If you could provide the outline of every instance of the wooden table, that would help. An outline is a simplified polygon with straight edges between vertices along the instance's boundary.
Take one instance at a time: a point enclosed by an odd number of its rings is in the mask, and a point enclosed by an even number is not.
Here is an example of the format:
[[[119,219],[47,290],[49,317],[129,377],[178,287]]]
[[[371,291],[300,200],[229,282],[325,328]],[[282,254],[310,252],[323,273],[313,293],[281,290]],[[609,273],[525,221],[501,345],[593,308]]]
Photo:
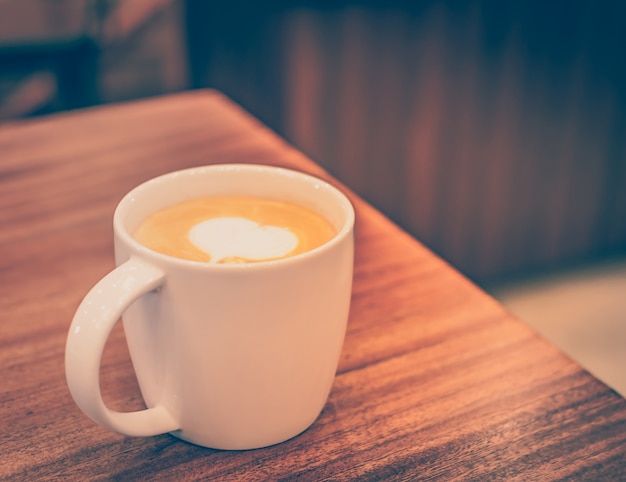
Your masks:
[[[321,169],[220,94],[209,91],[198,91],[123,105],[95,108],[0,127],[0,480],[66,479],[163,480],[207,479],[224,480],[493,480],[617,480],[626,477],[626,401],[511,316],[486,294],[348,190],[357,210],[356,264],[351,314],[338,374],[328,402],[317,422],[299,437],[273,447],[243,452],[219,451],[193,446],[168,435],[149,438],[130,438],[106,431],[83,415],[71,399],[65,383],[63,361],[66,332],[75,309],[87,290],[113,266],[111,217],[115,206],[124,193],[144,180],[172,170],[211,163],[248,162],[282,165],[306,171],[338,183]],[[127,410],[143,408],[125,344],[123,330],[118,323],[103,355],[102,380],[104,397],[112,408]]]

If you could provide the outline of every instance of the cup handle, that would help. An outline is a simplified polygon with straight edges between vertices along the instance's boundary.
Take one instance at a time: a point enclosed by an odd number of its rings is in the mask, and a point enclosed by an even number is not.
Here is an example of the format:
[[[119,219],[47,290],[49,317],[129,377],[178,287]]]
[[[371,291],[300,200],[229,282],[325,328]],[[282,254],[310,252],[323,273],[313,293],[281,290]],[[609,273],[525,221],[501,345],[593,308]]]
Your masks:
[[[132,257],[116,268],[99,281],[86,296],[80,305],[72,321],[66,342],[65,361],[66,378],[71,395],[81,410],[96,422],[111,430],[130,436],[150,436],[170,432],[180,428],[178,423],[165,407],[161,405],[146,409],[132,412],[120,412],[109,409],[103,401],[99,382],[101,357],[107,340],[111,331],[126,308],[137,298],[162,285],[165,276],[162,271],[150,264],[136,257]]]

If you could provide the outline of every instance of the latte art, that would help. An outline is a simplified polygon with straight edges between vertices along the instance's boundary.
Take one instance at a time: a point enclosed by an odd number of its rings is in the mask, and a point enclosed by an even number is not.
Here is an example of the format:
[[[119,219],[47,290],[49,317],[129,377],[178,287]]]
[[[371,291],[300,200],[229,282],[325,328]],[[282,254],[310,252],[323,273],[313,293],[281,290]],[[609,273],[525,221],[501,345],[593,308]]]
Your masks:
[[[292,256],[314,249],[333,238],[336,232],[331,224],[317,213],[305,207],[284,201],[246,196],[216,196],[191,200],[168,207],[149,216],[139,227],[134,234],[135,239],[147,247],[164,254],[184,259],[213,263],[250,263]]]
[[[223,262],[230,259],[242,258],[250,260],[259,260],[277,258],[286,256],[297,247],[299,238],[288,229],[272,226],[261,226],[257,223],[248,219],[239,217],[221,217],[207,220],[193,227],[189,233],[189,239],[196,246],[211,256],[211,263]]]

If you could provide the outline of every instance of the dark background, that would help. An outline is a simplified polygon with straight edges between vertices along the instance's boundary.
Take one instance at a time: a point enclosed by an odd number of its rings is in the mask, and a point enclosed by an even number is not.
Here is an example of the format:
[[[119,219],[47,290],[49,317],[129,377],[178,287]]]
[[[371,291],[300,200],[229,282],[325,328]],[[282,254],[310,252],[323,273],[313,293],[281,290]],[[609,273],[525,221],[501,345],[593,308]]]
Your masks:
[[[626,250],[626,72],[624,60],[626,1],[551,1],[277,2],[229,2],[158,0],[128,2],[100,0],[6,0],[0,4],[0,118],[6,122],[93,105],[143,98],[189,89],[212,87],[223,91],[479,284],[623,256]]]

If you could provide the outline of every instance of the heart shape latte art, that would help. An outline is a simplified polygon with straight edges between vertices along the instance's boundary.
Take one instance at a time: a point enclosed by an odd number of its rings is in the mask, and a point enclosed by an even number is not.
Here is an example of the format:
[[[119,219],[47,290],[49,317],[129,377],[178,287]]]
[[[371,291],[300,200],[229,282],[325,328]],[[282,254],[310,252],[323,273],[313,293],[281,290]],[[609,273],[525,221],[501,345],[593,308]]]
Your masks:
[[[188,236],[190,241],[197,247],[211,256],[210,263],[214,264],[232,258],[243,258],[256,261],[260,260],[278,258],[288,254],[298,246],[298,237],[288,229],[274,226],[262,226],[255,222],[245,218],[237,217],[220,217],[204,221],[194,226],[189,232]]]

